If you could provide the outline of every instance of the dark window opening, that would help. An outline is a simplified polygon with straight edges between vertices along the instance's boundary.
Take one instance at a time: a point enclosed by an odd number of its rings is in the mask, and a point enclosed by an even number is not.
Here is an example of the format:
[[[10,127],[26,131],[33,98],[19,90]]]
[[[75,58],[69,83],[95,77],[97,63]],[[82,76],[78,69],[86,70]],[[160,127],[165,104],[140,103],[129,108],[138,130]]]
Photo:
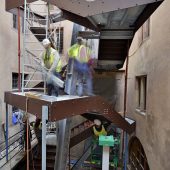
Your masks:
[[[13,14],[13,28],[18,29],[18,19],[17,15]]]
[[[19,78],[18,73],[12,73],[12,88],[13,90],[17,90],[18,88],[18,80]],[[20,74],[20,88],[22,84],[22,74]],[[25,80],[28,75],[26,74],[25,74],[24,77]]]
[[[13,15],[13,28],[18,29],[18,16],[14,14]],[[20,21],[21,26],[21,30],[23,34],[24,32],[24,18],[22,17]]]
[[[59,28],[61,29],[56,29],[56,39],[57,37],[56,41],[57,49],[60,54],[64,53],[63,52],[63,43],[64,33],[63,35],[64,31],[63,33],[63,28]]]
[[[137,86],[136,91],[137,106],[137,110],[138,109],[141,111],[146,111],[146,103],[147,97],[146,99],[147,95],[147,76],[145,75],[143,76],[137,76],[136,79],[136,88]]]
[[[139,140],[135,137],[136,138],[131,139],[130,143],[129,152],[129,163],[132,170],[150,170],[148,164],[146,156],[144,152],[143,147]]]
[[[150,17],[141,27],[139,30],[138,38],[139,40],[139,45],[141,45],[144,41],[146,39],[150,36]]]

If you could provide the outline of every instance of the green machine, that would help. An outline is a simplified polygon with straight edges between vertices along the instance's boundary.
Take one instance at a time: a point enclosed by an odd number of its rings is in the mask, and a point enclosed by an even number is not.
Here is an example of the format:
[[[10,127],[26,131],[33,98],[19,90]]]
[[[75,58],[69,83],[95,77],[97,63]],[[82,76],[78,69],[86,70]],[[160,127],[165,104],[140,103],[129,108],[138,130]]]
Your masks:
[[[102,164],[102,170],[109,170],[109,166],[114,167],[116,169],[118,167],[119,153],[120,139],[120,135],[119,135],[115,137],[111,136],[99,136],[99,138],[97,138],[93,139],[93,141],[91,153],[91,163],[101,167]],[[95,146],[97,147],[94,147]]]

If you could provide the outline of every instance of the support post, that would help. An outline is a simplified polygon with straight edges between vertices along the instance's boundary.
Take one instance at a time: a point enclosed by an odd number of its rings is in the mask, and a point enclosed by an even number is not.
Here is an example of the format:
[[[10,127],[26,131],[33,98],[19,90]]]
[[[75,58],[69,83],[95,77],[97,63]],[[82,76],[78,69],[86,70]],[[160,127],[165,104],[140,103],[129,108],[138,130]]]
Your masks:
[[[8,145],[9,147],[8,142],[8,104],[6,104],[6,132],[5,136],[6,148],[6,160],[8,163]]]
[[[20,93],[21,89],[21,82],[20,67],[20,62],[21,56],[20,41],[20,8],[18,8],[18,90]]]
[[[61,165],[63,153],[64,151],[64,145],[65,131],[66,123],[66,119],[62,120],[60,120],[59,123],[59,131],[58,135],[59,137],[57,139],[58,141],[56,157],[58,161],[57,160],[56,165],[55,169],[57,170],[58,168],[58,170],[62,168],[60,167],[63,165]]]
[[[66,169],[68,154],[69,150],[70,134],[70,128],[71,120],[69,117],[68,119],[64,119],[59,121],[59,130],[57,144],[56,159],[55,170],[64,170]]]
[[[102,161],[102,170],[109,170],[109,153],[110,147],[108,146],[103,146],[103,150]]]
[[[124,161],[124,170],[127,170],[128,154],[128,135],[129,134],[125,133],[125,148]]]
[[[22,94],[24,91],[24,73],[25,75],[24,71],[24,67],[26,52],[26,46],[25,48],[26,42],[26,36],[27,30],[26,32],[27,24],[26,26],[27,22],[26,20],[27,18],[27,0],[24,0],[24,31],[23,46],[23,54],[22,69]]]
[[[42,170],[46,170],[46,121],[48,118],[48,106],[42,106]]]
[[[99,135],[99,145],[102,146],[103,146],[103,150],[102,161],[102,170],[109,170],[109,156],[110,152],[108,151],[110,151],[110,147],[114,146],[114,140],[113,136],[105,136],[101,135],[100,137]]]

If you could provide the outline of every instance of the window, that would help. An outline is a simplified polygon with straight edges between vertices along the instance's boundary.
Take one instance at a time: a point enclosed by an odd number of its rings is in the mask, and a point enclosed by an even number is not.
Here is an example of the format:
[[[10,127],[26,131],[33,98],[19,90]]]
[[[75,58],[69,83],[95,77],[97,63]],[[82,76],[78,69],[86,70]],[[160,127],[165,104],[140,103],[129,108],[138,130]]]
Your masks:
[[[129,151],[129,163],[132,170],[148,170],[150,169],[148,165],[148,163],[143,147],[138,138],[134,137],[130,140]]]
[[[21,26],[22,28],[22,33],[24,33],[24,18],[23,16],[21,20],[22,24]]]
[[[18,19],[17,15],[13,14],[13,28],[18,29]]]
[[[13,15],[13,28],[18,29],[18,16],[14,14]],[[22,16],[20,23],[21,21],[21,30],[23,34],[24,32],[24,18]]]
[[[12,73],[12,90],[18,90],[18,73]],[[19,109],[17,107],[13,106],[12,107],[12,112],[17,112]],[[20,85],[23,85],[22,84],[22,74],[19,75],[21,75],[20,80]],[[26,76],[27,76],[27,75],[26,74]],[[25,76],[25,78],[26,78],[26,77]],[[22,86],[20,86],[20,87],[21,87]]]
[[[138,32],[139,45],[143,43],[143,41],[147,39],[150,35],[150,17],[140,28]]]
[[[12,89],[14,90],[18,89],[18,73],[12,73]],[[21,76],[20,81],[21,86],[22,84],[22,74],[20,74]],[[24,79],[26,79],[27,75],[26,73],[24,76]]]
[[[56,42],[57,46],[57,50],[58,50],[60,54],[63,53],[63,28],[59,28],[61,29],[57,29],[56,32],[57,39]]]
[[[150,33],[150,19],[149,19],[143,24],[142,28],[143,26],[143,40],[144,40],[149,37]]]
[[[12,89],[17,89],[18,87],[18,73],[12,73]]]
[[[141,112],[145,112],[146,110],[146,104],[147,88],[147,76],[145,75],[143,76],[137,76],[136,79],[136,94],[137,106],[137,110],[138,108]]]

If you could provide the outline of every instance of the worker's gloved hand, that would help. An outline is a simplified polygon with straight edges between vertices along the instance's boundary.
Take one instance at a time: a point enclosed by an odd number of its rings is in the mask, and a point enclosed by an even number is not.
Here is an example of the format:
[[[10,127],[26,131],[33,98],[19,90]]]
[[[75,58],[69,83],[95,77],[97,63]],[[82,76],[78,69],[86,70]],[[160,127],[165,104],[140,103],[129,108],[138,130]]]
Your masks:
[[[51,78],[52,74],[50,70],[47,72],[47,78],[46,79],[47,83],[51,83],[52,81],[52,76]]]

